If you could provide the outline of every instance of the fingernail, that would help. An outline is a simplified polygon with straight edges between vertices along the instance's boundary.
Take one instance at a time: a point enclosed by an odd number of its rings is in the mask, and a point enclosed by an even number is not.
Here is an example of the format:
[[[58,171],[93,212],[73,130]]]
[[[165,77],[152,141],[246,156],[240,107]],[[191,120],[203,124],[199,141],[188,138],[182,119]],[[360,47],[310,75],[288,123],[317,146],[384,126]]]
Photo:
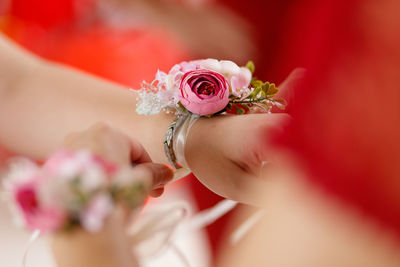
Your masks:
[[[172,167],[167,166],[169,165],[164,165],[164,168],[162,169],[164,177],[165,176],[170,176],[168,177],[172,178],[174,172],[174,168],[173,170]]]
[[[184,168],[180,168],[182,169],[178,169],[174,171],[174,174],[173,179],[172,179],[167,183],[170,183],[178,180],[185,177],[191,173],[191,170]]]

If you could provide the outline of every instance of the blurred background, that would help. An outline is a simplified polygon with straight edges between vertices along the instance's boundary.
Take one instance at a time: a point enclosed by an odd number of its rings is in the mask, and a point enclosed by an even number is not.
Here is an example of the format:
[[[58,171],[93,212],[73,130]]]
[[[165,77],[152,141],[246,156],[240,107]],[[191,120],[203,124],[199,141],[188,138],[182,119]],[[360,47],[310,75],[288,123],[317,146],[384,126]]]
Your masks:
[[[398,0],[372,1],[316,0],[61,0],[0,0],[0,31],[27,49],[47,59],[69,65],[116,82],[130,88],[138,88],[143,80],[152,80],[157,69],[166,71],[180,61],[201,58],[229,59],[241,64],[252,59],[256,65],[256,76],[279,84],[294,67],[306,67],[309,74],[304,86],[297,92],[296,101],[288,109],[296,118],[289,127],[286,136],[281,136],[277,142],[290,149],[302,160],[312,182],[323,188],[328,194],[338,196],[345,202],[357,207],[386,226],[400,233],[400,143],[397,139],[400,135],[400,76],[398,72],[400,68],[400,20],[398,15],[400,4]],[[8,210],[2,205],[0,210],[0,266],[12,266],[1,261],[11,259],[13,264],[22,252],[28,236],[12,226]],[[203,186],[192,176],[173,185],[166,192],[166,198],[184,198],[191,202],[194,211],[209,208],[222,199]],[[226,224],[233,215],[230,213],[206,229],[196,241],[196,249],[209,263],[219,253],[222,238],[226,233]],[[34,262],[28,266],[52,266],[48,253],[33,253]],[[0,158],[6,158],[12,153],[0,148]]]

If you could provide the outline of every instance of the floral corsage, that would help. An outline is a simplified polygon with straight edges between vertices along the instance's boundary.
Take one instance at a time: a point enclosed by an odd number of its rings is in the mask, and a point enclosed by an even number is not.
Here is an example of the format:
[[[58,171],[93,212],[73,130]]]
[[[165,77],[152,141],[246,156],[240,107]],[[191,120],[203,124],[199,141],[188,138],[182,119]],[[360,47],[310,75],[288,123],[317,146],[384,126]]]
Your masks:
[[[137,207],[144,199],[146,195],[143,184],[131,174],[130,169],[120,168],[87,151],[79,151],[75,152],[61,151],[50,157],[42,167],[33,162],[26,159],[17,160],[11,166],[4,179],[5,192],[12,204],[18,220],[24,226],[32,230],[38,230],[42,232],[52,232],[70,229],[79,226],[90,232],[96,232],[100,231],[106,218],[110,215],[114,208],[119,203],[130,208]]]
[[[158,70],[154,81],[150,83],[143,82],[140,92],[141,101],[138,103],[136,111],[140,114],[150,115],[159,113],[162,109],[168,112],[175,111],[177,114],[188,113],[196,114],[202,116],[210,116],[226,112],[240,114],[248,113],[252,109],[260,109],[265,112],[269,112],[274,105],[280,108],[284,109],[285,105],[285,100],[274,98],[278,91],[274,83],[264,82],[253,76],[255,68],[253,63],[250,60],[244,67],[240,67],[232,61],[211,59],[184,62],[176,65],[167,73]]]

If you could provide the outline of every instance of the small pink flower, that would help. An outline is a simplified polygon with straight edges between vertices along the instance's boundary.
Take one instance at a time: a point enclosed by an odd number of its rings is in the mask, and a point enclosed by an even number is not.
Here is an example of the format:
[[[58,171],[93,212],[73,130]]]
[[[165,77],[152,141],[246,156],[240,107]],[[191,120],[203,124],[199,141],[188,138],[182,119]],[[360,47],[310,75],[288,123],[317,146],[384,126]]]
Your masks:
[[[55,153],[46,161],[43,167],[46,173],[50,175],[60,174],[59,173],[63,166],[65,166],[65,162],[69,161],[70,162],[74,159],[74,155],[73,152],[63,150]],[[73,176],[75,174],[73,173],[69,175]]]
[[[231,87],[232,91],[232,94],[238,97],[242,97],[249,89],[249,86],[252,78],[252,74],[248,68],[242,67],[240,70],[239,74],[235,75],[232,76],[230,80]]]
[[[84,229],[90,232],[98,232],[103,226],[105,220],[108,215],[112,212],[113,208],[113,203],[111,197],[107,194],[102,193],[96,196],[91,200],[87,208],[81,216],[81,223]]]
[[[193,113],[201,115],[210,115],[218,112],[224,109],[229,104],[229,86],[226,78],[222,75],[216,72],[204,69],[199,69],[197,70],[189,71],[183,75],[179,90],[180,90],[179,99],[183,106],[188,110]]]
[[[167,76],[167,77],[171,77],[174,82],[179,81],[184,74],[190,71],[196,70],[200,68],[200,65],[196,63],[198,61],[192,61],[186,62],[188,61],[184,61],[180,63],[173,66],[169,72]],[[169,78],[165,79],[168,80],[168,79]]]

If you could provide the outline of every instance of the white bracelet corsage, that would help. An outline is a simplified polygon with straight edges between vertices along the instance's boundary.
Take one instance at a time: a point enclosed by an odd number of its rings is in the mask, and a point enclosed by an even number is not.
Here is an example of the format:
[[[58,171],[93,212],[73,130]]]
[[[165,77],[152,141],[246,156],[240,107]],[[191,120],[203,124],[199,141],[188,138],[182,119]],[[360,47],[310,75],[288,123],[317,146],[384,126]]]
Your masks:
[[[105,220],[111,213],[117,203],[132,208],[140,206],[146,197],[147,193],[142,181],[133,176],[130,168],[120,168],[87,151],[76,151],[78,152],[63,151],[56,153],[49,158],[42,167],[27,159],[18,160],[13,163],[3,180],[6,194],[11,201],[19,222],[24,226],[32,230],[38,230],[43,233],[66,230],[79,226],[90,232],[97,232],[101,230]]]
[[[284,110],[286,104],[283,99],[274,98],[278,91],[277,87],[272,83],[262,81],[253,76],[255,66],[250,60],[245,67],[240,67],[232,61],[211,59],[183,62],[176,65],[167,73],[158,70],[154,81],[150,83],[144,82],[139,92],[141,98],[136,109],[137,113],[147,115],[156,114],[163,110],[169,113],[175,113],[177,117],[169,128],[164,141],[166,155],[173,166],[178,169],[185,164],[183,153],[183,148],[189,129],[196,119],[202,116],[207,117],[225,113],[232,114],[244,114],[256,109],[256,110],[269,113],[274,105]]]

